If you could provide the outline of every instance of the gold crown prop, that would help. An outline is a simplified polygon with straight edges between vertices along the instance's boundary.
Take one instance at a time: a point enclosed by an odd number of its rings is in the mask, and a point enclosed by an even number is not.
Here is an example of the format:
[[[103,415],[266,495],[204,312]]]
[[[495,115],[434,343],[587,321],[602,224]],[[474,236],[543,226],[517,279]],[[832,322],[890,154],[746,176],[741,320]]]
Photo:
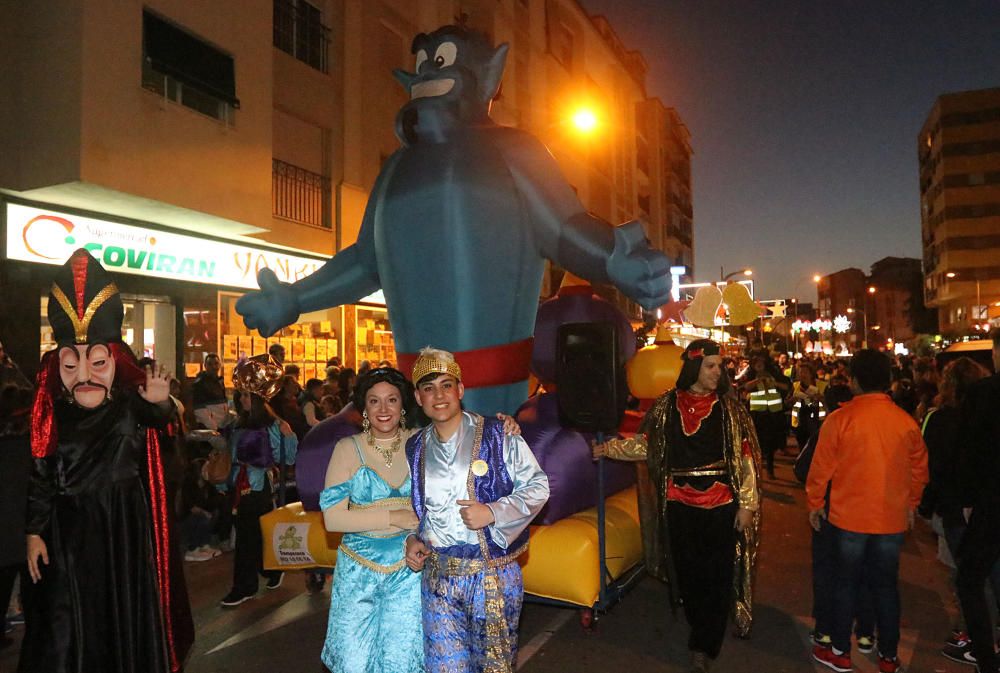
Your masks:
[[[422,349],[413,367],[411,380],[415,384],[430,373],[449,374],[461,381],[462,377],[461,369],[452,353],[442,350],[429,347]]]

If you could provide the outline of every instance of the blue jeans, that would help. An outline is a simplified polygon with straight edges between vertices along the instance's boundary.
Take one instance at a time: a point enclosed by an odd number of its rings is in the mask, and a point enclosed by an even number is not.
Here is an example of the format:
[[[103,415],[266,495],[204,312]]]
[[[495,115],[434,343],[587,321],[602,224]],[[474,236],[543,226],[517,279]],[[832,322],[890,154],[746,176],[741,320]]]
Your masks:
[[[823,518],[820,531],[812,531],[813,611],[816,634],[828,636],[832,633],[837,592],[837,536],[833,525]],[[855,632],[857,636],[874,637],[875,629],[875,610],[871,589],[868,584],[867,578],[863,576],[856,603],[855,618]]]
[[[861,602],[862,593],[867,587],[874,602],[879,651],[882,656],[892,658],[897,655],[900,632],[900,599],[898,587],[899,558],[904,537],[903,533],[891,534],[864,534],[844,530],[831,525],[835,535],[836,573],[838,592],[833,611],[834,617],[832,632],[833,647],[845,652],[850,652],[852,626]]]

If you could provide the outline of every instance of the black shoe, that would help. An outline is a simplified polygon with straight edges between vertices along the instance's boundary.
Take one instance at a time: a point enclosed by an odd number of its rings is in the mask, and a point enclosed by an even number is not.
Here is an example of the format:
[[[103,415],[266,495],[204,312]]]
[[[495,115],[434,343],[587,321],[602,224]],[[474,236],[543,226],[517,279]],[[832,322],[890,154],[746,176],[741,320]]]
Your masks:
[[[271,591],[280,587],[283,581],[284,572],[281,572],[276,575],[269,577],[266,582],[266,588]]]
[[[326,578],[323,573],[313,572],[307,572],[305,581],[307,592],[312,595],[319,594],[324,589]]]
[[[243,603],[256,597],[256,593],[251,593],[245,594],[233,589],[219,602],[222,607],[235,607]]]
[[[966,639],[964,640],[959,640],[957,644],[947,643],[941,651],[942,655],[950,660],[969,665],[976,666],[976,659],[972,651],[972,645],[970,640]]]

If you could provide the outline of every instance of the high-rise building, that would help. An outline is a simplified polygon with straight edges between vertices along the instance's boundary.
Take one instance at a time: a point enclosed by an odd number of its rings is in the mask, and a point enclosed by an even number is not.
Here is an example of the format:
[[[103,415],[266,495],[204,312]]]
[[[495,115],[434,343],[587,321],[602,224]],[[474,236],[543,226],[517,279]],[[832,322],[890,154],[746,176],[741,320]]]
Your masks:
[[[690,138],[677,112],[646,96],[646,65],[640,54],[626,47],[605,18],[589,16],[575,0],[219,0],[205,4],[171,0],[56,0],[0,3],[0,38],[6,56],[0,75],[6,103],[0,106],[0,296],[4,345],[33,369],[25,354],[52,347],[44,307],[53,271],[75,246],[86,245],[113,271],[117,270],[126,307],[126,338],[138,355],[151,355],[178,373],[196,374],[205,353],[219,351],[227,371],[241,355],[264,351],[269,343],[244,329],[234,301],[256,285],[255,272],[266,265],[288,282],[305,276],[356,239],[367,199],[385,159],[400,146],[394,132],[396,114],[409,97],[392,75],[392,69],[414,70],[413,36],[458,22],[510,45],[501,93],[492,110],[497,123],[524,128],[545,142],[586,208],[614,224],[642,218],[651,241],[677,263],[692,267]],[[305,377],[320,376],[327,358],[338,355],[345,365],[394,357],[391,327],[383,301],[376,295],[352,305],[306,315],[276,336]],[[596,116],[596,128],[584,134],[570,120],[584,107]],[[638,308],[607,287],[602,291],[638,317]],[[553,269],[543,285],[543,295],[555,291],[561,273]]]
[[[941,331],[950,336],[970,335],[1000,324],[1000,87],[943,95],[936,100],[918,138],[924,283],[926,305],[937,309]]]

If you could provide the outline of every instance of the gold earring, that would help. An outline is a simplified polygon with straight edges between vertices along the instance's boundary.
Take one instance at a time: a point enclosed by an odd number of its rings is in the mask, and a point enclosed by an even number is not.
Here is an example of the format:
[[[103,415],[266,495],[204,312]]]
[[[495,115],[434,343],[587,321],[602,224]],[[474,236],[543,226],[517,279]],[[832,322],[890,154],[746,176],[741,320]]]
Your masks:
[[[406,418],[406,412],[404,408],[402,411],[401,409],[401,414],[399,424],[400,428],[405,428]]]
[[[371,436],[371,432],[370,431],[371,425],[366,411],[363,411],[363,417],[362,428],[363,432]]]

